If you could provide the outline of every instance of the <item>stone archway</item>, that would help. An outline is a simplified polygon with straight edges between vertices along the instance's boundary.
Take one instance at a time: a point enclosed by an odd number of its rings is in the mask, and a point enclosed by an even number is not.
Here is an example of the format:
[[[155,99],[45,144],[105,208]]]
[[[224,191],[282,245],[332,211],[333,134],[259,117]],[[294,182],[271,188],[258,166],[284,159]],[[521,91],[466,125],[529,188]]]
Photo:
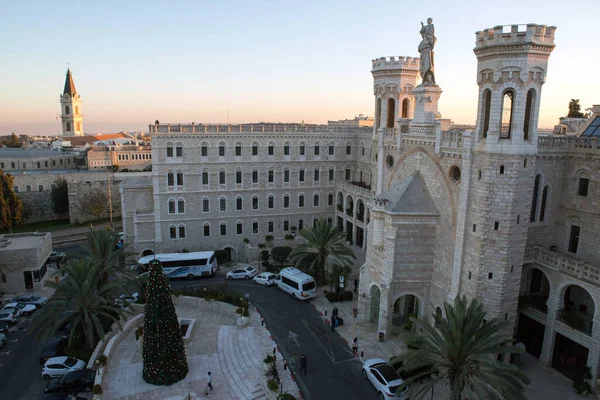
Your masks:
[[[147,249],[143,251],[142,250],[141,257],[143,257],[154,254],[154,251],[150,249]]]
[[[408,330],[412,330],[412,324],[409,319],[411,317],[418,317],[420,310],[420,303],[418,298],[410,293],[399,297],[394,301],[392,316],[392,333],[396,334],[400,333],[402,329]]]
[[[371,300],[369,316],[369,320],[377,326],[379,325],[380,302],[381,300],[381,291],[379,287],[373,284],[370,289],[370,298]]]

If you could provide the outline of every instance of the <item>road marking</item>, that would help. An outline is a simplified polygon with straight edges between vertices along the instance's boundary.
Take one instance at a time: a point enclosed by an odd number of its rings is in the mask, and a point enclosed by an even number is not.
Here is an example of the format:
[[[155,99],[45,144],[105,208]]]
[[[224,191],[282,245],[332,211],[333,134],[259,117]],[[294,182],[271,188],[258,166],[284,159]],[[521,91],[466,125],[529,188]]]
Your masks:
[[[9,350],[5,352],[0,352],[0,355],[6,355],[10,354],[10,350]]]
[[[18,342],[19,339],[17,338],[18,339],[10,340],[5,341],[8,342],[13,343]]]

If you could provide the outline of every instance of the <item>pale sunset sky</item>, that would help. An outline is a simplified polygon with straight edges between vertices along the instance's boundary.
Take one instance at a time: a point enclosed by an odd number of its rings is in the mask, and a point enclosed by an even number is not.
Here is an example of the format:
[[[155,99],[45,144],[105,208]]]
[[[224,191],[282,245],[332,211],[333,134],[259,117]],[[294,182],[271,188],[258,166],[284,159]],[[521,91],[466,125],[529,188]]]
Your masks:
[[[566,112],[570,98],[579,98],[583,109],[600,103],[600,81],[597,75],[600,58],[596,21],[600,13],[600,0],[505,0],[494,2],[465,0],[455,1],[352,1],[284,1],[163,1],[113,0],[99,1],[25,0],[3,2],[0,23],[0,133],[55,134],[66,70],[69,63],[82,104],[86,134],[144,129],[157,118],[163,123],[227,123],[235,123],[269,121],[318,123],[354,117],[360,113],[373,116],[374,102],[370,60],[383,56],[418,56],[420,22],[432,16],[438,38],[435,50],[436,80],[443,92],[439,105],[442,116],[457,123],[474,124],[477,104],[475,32],[498,25],[534,23],[557,26],[555,50],[550,57],[546,83],[543,88],[539,127],[553,127]]]

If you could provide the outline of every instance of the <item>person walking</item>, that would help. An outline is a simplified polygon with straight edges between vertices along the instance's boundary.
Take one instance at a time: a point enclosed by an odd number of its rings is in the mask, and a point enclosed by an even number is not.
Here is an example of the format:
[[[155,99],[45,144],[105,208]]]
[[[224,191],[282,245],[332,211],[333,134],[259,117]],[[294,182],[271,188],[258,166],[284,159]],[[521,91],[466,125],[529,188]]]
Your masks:
[[[357,356],[358,358],[358,346],[357,342],[358,340],[356,336],[353,341],[352,352],[353,350],[353,356]]]
[[[213,389],[212,382],[212,375],[210,371],[208,373],[208,379],[207,384],[209,388],[212,392]]]
[[[291,359],[290,362],[290,371],[295,374],[296,370],[297,360],[296,361],[296,356],[297,355],[293,354]]]
[[[300,373],[304,370],[306,376],[307,374],[307,359],[305,355],[303,354],[300,359]]]
[[[354,293],[358,293],[357,292],[359,284],[358,280],[359,279],[355,278],[354,283]]]

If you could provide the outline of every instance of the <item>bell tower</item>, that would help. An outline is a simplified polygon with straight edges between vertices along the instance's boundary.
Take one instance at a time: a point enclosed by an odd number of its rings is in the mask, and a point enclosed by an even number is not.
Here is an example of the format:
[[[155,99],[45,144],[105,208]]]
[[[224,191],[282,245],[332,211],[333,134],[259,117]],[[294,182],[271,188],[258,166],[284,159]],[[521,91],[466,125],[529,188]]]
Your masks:
[[[63,93],[60,97],[61,109],[62,131],[63,136],[83,136],[83,114],[81,114],[81,101],[80,96],[76,91],[72,75],[70,69],[67,69],[66,78]]]

